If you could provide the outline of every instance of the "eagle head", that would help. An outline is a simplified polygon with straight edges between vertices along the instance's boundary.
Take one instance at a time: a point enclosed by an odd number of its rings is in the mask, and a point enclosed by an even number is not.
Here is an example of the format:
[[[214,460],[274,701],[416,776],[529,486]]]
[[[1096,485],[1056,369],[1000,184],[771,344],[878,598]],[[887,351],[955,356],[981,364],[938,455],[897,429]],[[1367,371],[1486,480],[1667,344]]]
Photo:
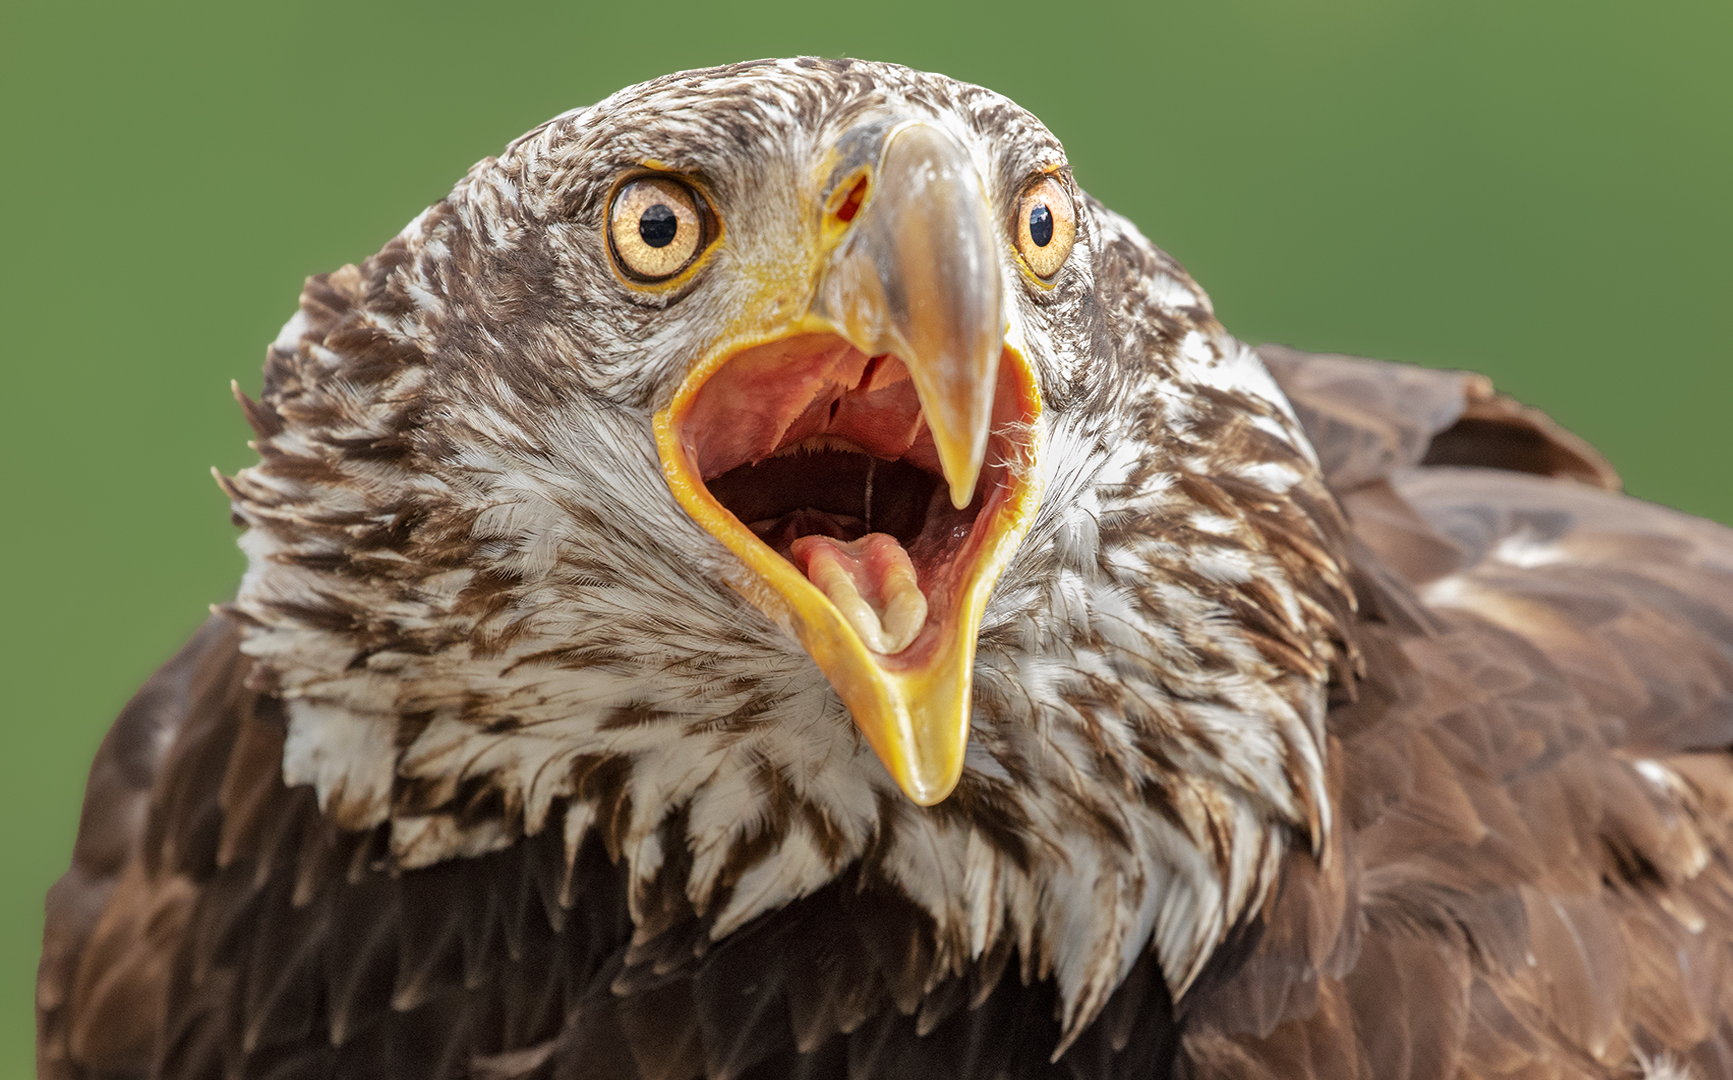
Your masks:
[[[262,402],[246,403],[262,460],[227,481],[251,565],[233,609],[247,626],[244,648],[287,705],[286,782],[315,786],[323,812],[348,828],[386,827],[392,863],[404,869],[489,852],[546,829],[562,830],[569,854],[595,835],[627,876],[639,936],[653,936],[676,906],[714,941],[852,871],[903,894],[933,920],[936,970],[957,971],[1008,944],[1028,977],[1056,979],[1068,1032],[1090,1020],[1135,961],[1153,950],[1175,994],[1264,895],[1287,852],[1327,859],[1330,827],[1322,729],[1326,685],[1347,656],[1341,522],[1291,410],[1252,352],[1221,330],[1205,295],[1174,262],[1077,188],[1058,140],[1022,108],[984,89],[890,65],[805,59],[677,73],[557,117],[487,159],[370,260],[309,281],[300,309],[269,350]]]

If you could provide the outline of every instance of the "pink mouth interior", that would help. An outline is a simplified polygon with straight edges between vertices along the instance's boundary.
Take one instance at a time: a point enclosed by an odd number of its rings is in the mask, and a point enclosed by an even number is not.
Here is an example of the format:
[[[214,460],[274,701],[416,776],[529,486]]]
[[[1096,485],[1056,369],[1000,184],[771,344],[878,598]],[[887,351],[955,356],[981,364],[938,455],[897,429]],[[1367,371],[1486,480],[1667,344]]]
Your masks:
[[[969,507],[953,508],[915,387],[903,362],[892,355],[870,357],[832,334],[798,336],[753,348],[734,357],[701,387],[682,426],[683,441],[709,493],[765,543],[807,574],[814,542],[794,543],[803,537],[820,538],[871,592],[881,588],[887,543],[906,551],[929,605],[926,626],[896,660],[915,664],[929,653],[954,612],[966,570],[981,542],[975,527],[986,511],[1001,504],[1009,488],[1007,437],[991,435],[988,456]],[[1008,392],[1009,364],[1002,362],[994,426],[1018,395]],[[871,542],[846,550],[843,545],[872,534]]]

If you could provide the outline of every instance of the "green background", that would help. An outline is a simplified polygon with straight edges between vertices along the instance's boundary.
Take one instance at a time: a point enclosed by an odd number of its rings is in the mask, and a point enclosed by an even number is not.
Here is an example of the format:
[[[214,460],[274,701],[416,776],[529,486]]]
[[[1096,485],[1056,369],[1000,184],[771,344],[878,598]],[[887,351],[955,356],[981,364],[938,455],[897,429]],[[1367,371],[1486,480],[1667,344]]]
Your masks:
[[[1727,467],[1733,166],[1733,3],[1452,0],[1441,2],[1006,3],[978,9],[884,0],[870,3],[686,4],[84,4],[0,8],[0,331],[1,561],[0,720],[0,1076],[30,1073],[31,993],[44,890],[67,863],[87,761],[119,705],[233,586],[242,565],[210,465],[232,471],[251,460],[227,381],[256,391],[264,345],[292,310],[302,276],[364,258],[479,159],[546,116],[672,69],[799,52],[895,60],[988,85],[1030,107],[1065,141],[1080,181],[1188,265],[1240,337],[1481,370],[1603,447],[1639,495],[1733,522]]]

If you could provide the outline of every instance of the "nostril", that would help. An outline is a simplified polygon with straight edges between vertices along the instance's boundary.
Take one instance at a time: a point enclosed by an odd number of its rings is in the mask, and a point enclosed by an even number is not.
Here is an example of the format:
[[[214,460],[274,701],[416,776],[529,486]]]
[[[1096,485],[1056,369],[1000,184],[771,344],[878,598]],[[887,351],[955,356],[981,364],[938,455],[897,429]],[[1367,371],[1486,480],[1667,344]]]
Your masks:
[[[867,182],[864,177],[855,183],[841,205],[836,212],[836,216],[839,221],[846,223],[850,222],[857,214],[866,192]]]

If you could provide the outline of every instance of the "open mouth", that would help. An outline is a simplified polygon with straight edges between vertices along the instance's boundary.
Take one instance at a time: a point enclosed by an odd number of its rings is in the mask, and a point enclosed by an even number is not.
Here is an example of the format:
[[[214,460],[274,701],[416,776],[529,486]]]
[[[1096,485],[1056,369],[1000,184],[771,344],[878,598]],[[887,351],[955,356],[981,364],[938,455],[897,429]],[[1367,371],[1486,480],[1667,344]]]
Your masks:
[[[1026,471],[1033,404],[1021,362],[1007,351],[1002,357],[986,458],[968,506],[954,507],[914,383],[903,361],[892,355],[868,356],[834,334],[806,334],[761,345],[736,354],[699,386],[679,425],[679,443],[704,490],[732,519],[733,547],[749,535],[797,571],[828,600],[882,668],[915,669],[930,661],[946,635],[957,631],[962,601],[993,540]]]
[[[804,334],[749,348],[733,356],[695,388],[673,431],[697,503],[695,517],[786,594],[792,572],[823,597],[881,669],[910,671],[927,667],[957,632],[973,633],[968,601],[985,571],[996,577],[998,540],[1007,539],[1027,478],[1035,403],[1032,383],[1019,357],[1003,351],[985,460],[968,505],[954,507],[916,387],[904,363],[893,355],[869,356],[834,334]],[[797,614],[803,597],[791,596]]]

